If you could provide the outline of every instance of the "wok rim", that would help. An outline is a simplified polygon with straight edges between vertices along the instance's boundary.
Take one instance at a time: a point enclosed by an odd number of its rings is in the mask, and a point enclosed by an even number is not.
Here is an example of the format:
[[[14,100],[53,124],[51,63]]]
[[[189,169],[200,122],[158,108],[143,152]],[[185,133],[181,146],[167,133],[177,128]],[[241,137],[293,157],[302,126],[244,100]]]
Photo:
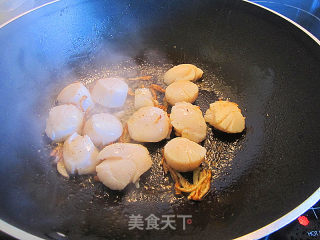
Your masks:
[[[285,226],[293,221],[305,212],[314,205],[320,200],[320,186],[315,192],[311,194],[308,198],[295,208],[276,220],[256,230],[239,237],[235,238],[235,240],[240,240],[259,239],[268,235],[269,235]],[[0,218],[0,231],[18,239],[33,240],[44,240],[44,239],[30,233],[12,225],[8,223]],[[275,11],[261,5],[255,2],[251,2],[248,0],[241,0],[241,1],[263,9],[267,11],[280,17],[286,21],[292,24],[306,34],[320,46],[320,40],[310,32],[306,29],[297,23],[285,16]],[[40,9],[44,7],[62,1],[60,0],[54,0],[24,12],[0,25],[0,30],[12,22],[32,12]]]
[[[280,229],[286,225],[293,221],[302,214],[315,204],[317,203],[320,197],[320,186],[315,192],[297,207],[278,219],[269,224],[254,231],[243,236],[237,238],[234,240],[240,240],[259,239],[268,235]],[[44,240],[44,239],[32,234],[18,228],[0,219],[0,230],[5,233],[9,235],[18,239],[33,240]],[[60,234],[62,233],[57,233]]]

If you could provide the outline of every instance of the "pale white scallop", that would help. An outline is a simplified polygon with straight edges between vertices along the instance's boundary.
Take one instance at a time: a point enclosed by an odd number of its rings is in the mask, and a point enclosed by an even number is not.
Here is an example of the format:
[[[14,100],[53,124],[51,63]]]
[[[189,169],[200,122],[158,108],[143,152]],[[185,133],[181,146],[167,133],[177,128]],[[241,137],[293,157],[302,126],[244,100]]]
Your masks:
[[[165,93],[165,97],[167,101],[170,105],[174,105],[179,102],[188,102],[193,103],[196,99],[198,96],[199,89],[197,85],[192,82],[188,81],[177,81],[172,83],[166,88]]]
[[[138,109],[142,107],[153,106],[154,106],[154,103],[152,95],[150,89],[146,88],[139,88],[135,90],[135,99],[134,106],[135,104],[135,109]]]
[[[170,116],[170,120],[173,127],[177,136],[183,137],[198,143],[202,141],[206,138],[207,126],[205,120],[199,107],[186,102],[180,102],[175,104],[172,108]]]
[[[236,103],[227,101],[217,101],[211,104],[210,103],[210,108],[206,111],[205,118],[206,122],[207,122],[218,130],[229,133],[239,133],[243,131],[245,127],[245,116],[244,118],[241,112],[241,111]]]
[[[88,135],[81,136],[75,133],[68,137],[65,141],[63,147],[63,159],[65,167],[69,174],[73,174],[78,173],[79,175],[86,174],[94,174],[96,166],[98,162],[97,156],[99,152],[92,142]]]
[[[91,93],[93,100],[97,103],[106,107],[113,108],[122,107],[125,102],[127,96],[128,90],[128,86],[125,81],[121,78],[104,78],[106,79],[101,79],[97,81],[93,88]]]
[[[79,82],[75,82],[75,83],[70,84],[63,89],[59,94],[57,98],[58,103],[61,104],[73,104],[84,111],[85,111],[93,107],[94,105],[89,91],[83,84]]]
[[[103,162],[96,166],[97,175],[99,179],[104,185],[113,190],[123,190],[128,184],[132,182],[132,179],[136,170],[135,168],[135,164],[131,161],[126,159],[111,159]]]
[[[111,189],[116,190],[121,190],[126,187],[130,183],[135,183],[140,177],[143,173],[150,169],[152,162],[151,158],[147,149],[143,146],[139,144],[125,143],[116,143],[105,147],[98,155],[98,160],[102,162],[96,167],[97,175],[100,181],[105,185]]]
[[[70,104],[63,104],[65,105],[60,105],[52,108],[49,113],[49,116],[46,122],[46,127],[45,131],[47,135],[51,139],[56,142],[63,141],[72,134],[76,132],[80,134],[82,129],[83,123],[84,113],[79,109],[75,106]]]
[[[167,113],[161,109],[156,107],[142,107],[131,116],[128,121],[128,131],[131,138],[136,141],[143,142],[158,142],[166,138],[170,132],[170,122]]]
[[[178,171],[182,172],[186,172],[191,171],[197,168],[203,161],[206,155],[206,149],[200,145],[186,138],[178,137],[171,140],[165,145],[164,150],[164,156],[166,161],[169,166]]]
[[[114,116],[108,113],[98,113],[100,114],[95,114],[90,117],[86,122],[84,128],[83,133],[89,136],[93,143],[97,146],[104,146],[110,143],[115,141],[121,136],[123,131],[123,127],[120,121]]]
[[[167,71],[164,75],[164,82],[169,85],[170,84],[176,81],[184,81],[182,80],[191,81],[195,81],[201,78],[203,74],[203,72],[199,67],[198,69],[195,65],[189,64],[181,64],[176,66],[175,66]]]

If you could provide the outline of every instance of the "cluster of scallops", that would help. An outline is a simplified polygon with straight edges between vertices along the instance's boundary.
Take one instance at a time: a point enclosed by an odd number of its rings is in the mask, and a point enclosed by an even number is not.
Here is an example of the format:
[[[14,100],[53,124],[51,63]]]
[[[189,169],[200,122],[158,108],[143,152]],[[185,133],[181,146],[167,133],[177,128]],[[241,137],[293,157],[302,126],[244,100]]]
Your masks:
[[[168,141],[163,150],[163,162],[165,171],[169,170],[176,183],[176,190],[186,189],[195,195],[197,189],[207,189],[210,184],[210,179],[208,171],[199,175],[199,166],[204,161],[206,154],[206,149],[199,144],[206,138],[207,130],[207,122],[215,128],[226,133],[241,133],[245,127],[245,119],[236,103],[220,100],[212,103],[204,116],[198,106],[192,104],[198,97],[199,88],[194,82],[202,77],[203,71],[192,64],[182,64],[169,69],[164,75],[163,80],[168,86],[164,89],[154,84],[148,87],[137,88],[134,92],[129,88],[125,80],[121,78],[107,78],[98,80],[90,91],[80,82],[73,83],[65,87],[57,97],[57,105],[50,110],[45,131],[48,137],[54,142],[58,143],[58,147],[52,153],[56,156],[58,172],[67,178],[71,174],[95,174],[97,179],[112,190],[121,190],[131,183],[137,183],[141,175],[150,169],[152,162],[148,149],[139,143],[150,142],[157,142],[170,138],[172,127],[177,137]],[[94,108],[99,105],[109,109],[120,109],[125,103],[128,94],[134,96],[134,105],[135,111],[124,125],[114,114],[106,113],[92,114]],[[187,184],[179,172],[189,172],[190,170],[198,173],[194,184]],[[165,94],[163,106],[158,102],[156,94],[157,90]],[[172,106],[170,114],[167,113],[167,103]],[[208,182],[205,188],[200,183]],[[150,79],[146,76],[138,79]],[[203,175],[207,180],[200,180]]]

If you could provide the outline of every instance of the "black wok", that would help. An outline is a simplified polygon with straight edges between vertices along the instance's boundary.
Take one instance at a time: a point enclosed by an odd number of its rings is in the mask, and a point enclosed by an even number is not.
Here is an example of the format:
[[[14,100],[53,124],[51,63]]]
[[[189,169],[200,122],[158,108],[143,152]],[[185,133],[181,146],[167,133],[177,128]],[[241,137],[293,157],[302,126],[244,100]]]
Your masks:
[[[235,1],[108,1],[69,1],[54,3],[25,15],[0,29],[0,194],[0,229],[19,238],[26,238],[30,235],[21,235],[17,228],[45,239],[132,239],[136,238],[155,239],[227,239],[239,237],[259,229],[256,235],[249,235],[247,239],[261,237],[291,221],[319,199],[320,167],[319,155],[320,49],[318,43],[296,26],[265,10],[245,2]],[[88,83],[100,77],[115,75],[124,77],[151,74],[156,82],[170,66],[180,63],[192,63],[202,68],[205,73],[200,83],[201,89],[197,103],[204,112],[211,103],[220,97],[227,98],[238,103],[246,117],[246,129],[243,134],[228,136],[209,127],[208,139],[203,143],[208,150],[208,159],[212,162],[213,176],[211,190],[202,202],[187,201],[185,197],[174,196],[172,181],[164,175],[159,165],[161,149],[165,143],[147,144],[155,165],[141,178],[139,190],[132,185],[121,192],[111,191],[90,177],[75,177],[68,181],[58,174],[49,156],[51,142],[44,136],[45,120],[59,90],[68,83],[78,80]],[[181,220],[176,219],[176,230],[128,230],[128,220],[131,214],[147,217],[151,214],[161,218],[165,215],[192,215],[184,231]],[[266,228],[261,228],[285,215],[303,202],[305,203],[289,216]],[[17,227],[12,229],[8,224]]]

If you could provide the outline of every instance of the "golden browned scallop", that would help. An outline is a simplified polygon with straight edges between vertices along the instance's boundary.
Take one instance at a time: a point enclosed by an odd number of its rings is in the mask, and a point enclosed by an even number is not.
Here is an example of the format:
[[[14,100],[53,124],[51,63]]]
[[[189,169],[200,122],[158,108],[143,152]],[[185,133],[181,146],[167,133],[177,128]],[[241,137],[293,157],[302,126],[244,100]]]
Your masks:
[[[171,123],[174,128],[176,135],[187,138],[197,143],[201,142],[206,138],[207,126],[205,120],[199,107],[186,102],[180,102],[175,104],[172,108],[170,116]]]
[[[191,64],[181,64],[176,66],[175,66],[167,71],[164,75],[164,82],[169,85],[170,84],[176,81],[184,81],[182,80],[191,81],[195,81],[201,78],[203,74],[203,71],[195,66]]]
[[[179,102],[186,102],[193,103],[196,99],[198,97],[199,89],[197,85],[192,82],[188,81],[176,81],[178,82],[174,82],[167,87],[165,91],[165,96],[167,101],[170,105],[174,105]]]
[[[205,118],[206,122],[207,122],[214,127],[219,130],[228,133],[239,133],[243,131],[245,127],[245,118],[242,114],[241,111],[236,103],[228,101],[222,101],[220,100],[210,104],[210,108],[206,111]]]

